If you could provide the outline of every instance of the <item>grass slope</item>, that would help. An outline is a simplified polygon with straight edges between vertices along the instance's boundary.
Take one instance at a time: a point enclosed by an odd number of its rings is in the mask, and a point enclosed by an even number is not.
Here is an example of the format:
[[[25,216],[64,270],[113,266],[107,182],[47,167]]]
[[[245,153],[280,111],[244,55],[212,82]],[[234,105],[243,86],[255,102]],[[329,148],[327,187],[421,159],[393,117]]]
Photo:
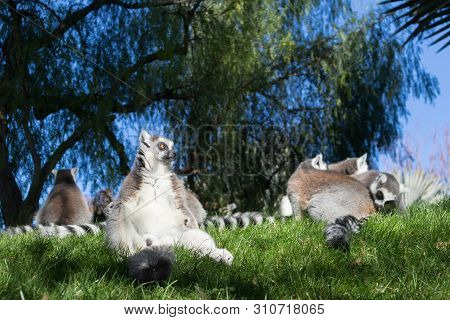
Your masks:
[[[324,225],[309,220],[282,222],[239,230],[224,231],[210,230],[220,246],[228,248],[236,256],[232,267],[223,266],[205,258],[199,258],[185,250],[177,249],[177,262],[170,280],[163,286],[156,285],[138,286],[125,276],[127,267],[120,258],[105,248],[103,235],[57,239],[49,239],[30,234],[13,237],[0,236],[0,297],[4,299],[20,299],[21,295],[27,299],[292,299],[450,299],[450,199],[435,205],[412,207],[407,215],[373,217],[353,240],[350,254],[329,249],[324,244],[323,231]]]

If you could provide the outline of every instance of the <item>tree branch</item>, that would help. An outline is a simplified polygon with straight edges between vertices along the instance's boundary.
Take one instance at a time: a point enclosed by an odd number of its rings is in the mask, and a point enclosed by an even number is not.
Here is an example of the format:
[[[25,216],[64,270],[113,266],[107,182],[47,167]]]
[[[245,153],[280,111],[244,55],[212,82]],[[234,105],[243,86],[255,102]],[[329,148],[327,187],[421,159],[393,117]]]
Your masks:
[[[24,130],[26,140],[32,157],[34,168],[34,172],[36,173],[40,171],[41,167],[41,159],[37,151],[35,142],[29,127],[29,114],[30,110],[25,110],[25,114],[22,118],[22,126]]]
[[[29,190],[30,190],[25,200],[25,205],[31,205],[39,199],[40,193],[44,184],[45,180],[52,170],[61,159],[65,152],[74,146],[81,138],[90,128],[92,124],[91,121],[86,121],[74,130],[72,134],[64,141],[63,141],[51,155],[43,166],[38,174],[34,176]]]
[[[155,61],[160,61],[169,60],[176,55],[185,55],[187,52],[187,47],[183,46],[177,46],[171,49],[161,49],[144,57],[143,57],[134,64],[123,71],[122,74],[121,79],[125,81],[135,72],[147,64],[151,63]]]
[[[142,3],[128,3],[124,1],[118,0],[111,0],[110,3],[127,9],[134,9],[151,8],[167,6],[176,5],[177,5],[188,2],[185,0],[162,0],[146,1],[142,1]]]
[[[70,94],[62,96],[36,96],[30,97],[30,104],[38,107],[35,110],[35,116],[37,120],[43,120],[49,115],[63,109],[71,111],[76,114],[78,112],[89,106],[100,104],[103,102],[110,107],[110,111],[114,113],[129,113],[142,111],[147,106],[152,103],[164,100],[190,100],[194,95],[178,91],[188,88],[188,85],[187,85],[172,89],[165,89],[159,92],[141,96],[147,98],[143,103],[138,103],[131,101],[128,103],[120,103],[110,95],[104,95],[100,96],[92,94],[84,94],[76,96]]]
[[[121,171],[122,175],[126,175],[130,172],[130,168],[128,165],[128,159],[123,145],[117,138],[108,125],[105,125],[105,135],[108,140],[113,148],[115,150],[119,157],[120,169],[120,173]]]
[[[42,37],[38,42],[42,45],[39,46],[47,46],[53,42],[54,40],[58,39],[66,33],[69,30],[91,13],[98,10],[103,7],[107,5],[116,5],[128,9],[137,9],[157,7],[168,6],[183,3],[183,1],[179,0],[158,0],[150,1],[142,3],[128,3],[123,1],[117,0],[95,0],[85,7],[81,8],[66,16],[56,28],[50,32],[45,32]]]
[[[106,0],[95,0],[87,6],[75,11],[72,13],[67,15],[55,29],[49,32],[44,32],[41,38],[36,42],[39,43],[39,47],[44,47],[50,45],[54,41],[61,38],[65,33],[67,31],[70,29],[92,12],[96,11],[110,2]]]

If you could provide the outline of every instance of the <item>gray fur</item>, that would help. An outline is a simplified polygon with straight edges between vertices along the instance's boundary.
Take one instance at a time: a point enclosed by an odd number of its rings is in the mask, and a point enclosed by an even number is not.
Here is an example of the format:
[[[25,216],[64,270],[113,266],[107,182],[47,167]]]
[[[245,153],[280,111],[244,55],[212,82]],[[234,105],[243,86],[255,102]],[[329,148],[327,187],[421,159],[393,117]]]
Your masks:
[[[205,228],[212,227],[222,230],[226,228],[246,228],[251,225],[260,225],[267,221],[270,222],[273,220],[268,219],[259,212],[246,212],[242,213],[238,212],[233,214],[224,216],[208,216],[205,221],[201,226],[204,226]]]
[[[106,219],[106,217],[104,213],[104,209],[114,200],[113,197],[112,190],[108,188],[109,189],[102,190],[96,193],[94,197],[88,200],[90,211],[92,212],[94,219],[95,222],[99,222],[107,220]]]
[[[388,209],[403,208],[401,193],[402,193],[401,186],[395,176],[385,172],[380,172],[373,170],[371,170],[364,173],[351,176],[355,179],[359,181],[368,188],[371,193],[371,195],[377,210]]]
[[[339,162],[326,165],[323,161],[323,157],[321,153],[314,158],[305,160],[301,163],[296,170],[309,170],[313,169],[322,170],[328,170],[340,173],[346,175],[350,175],[365,172],[368,170],[367,158],[367,154],[365,154],[360,157],[348,158]],[[279,206],[281,217],[287,217],[294,216],[301,217],[303,214],[300,204],[300,196],[294,192],[282,197]]]
[[[361,189],[354,189],[350,186],[338,185],[330,185],[319,193],[313,195],[307,208],[308,215],[313,219],[319,221],[325,221],[329,223],[334,221],[338,218],[349,215],[356,217],[361,217],[361,208],[364,203],[371,201],[369,193]]]
[[[97,234],[101,232],[104,227],[104,224],[95,225],[95,224],[68,225],[43,225],[39,224],[34,227],[27,225],[25,226],[11,227],[6,230],[5,233],[11,236],[26,233],[35,232],[43,236],[49,236],[62,238],[68,236],[77,235],[75,236],[80,236],[88,234]]]
[[[53,172],[55,176],[55,183],[54,187],[49,194],[43,206],[36,214],[36,222],[43,225],[50,224],[72,225],[90,223],[92,222],[93,215],[89,208],[86,198],[76,184],[75,179],[75,175],[78,169],[62,169]]]
[[[188,189],[185,189],[185,193],[186,203],[187,207],[198,223],[201,224],[204,222],[207,215],[207,213],[198,199],[195,193]]]
[[[287,193],[295,216],[300,216],[304,210],[312,219],[319,221],[326,221],[329,225],[325,231],[326,241],[331,246],[348,250],[351,233],[357,229],[351,227],[350,223],[365,219],[376,212],[373,200],[368,188],[360,182],[345,174],[331,170],[320,170],[300,165],[288,181]]]
[[[168,246],[158,247],[148,247],[137,253],[127,258],[128,275],[139,283],[162,282],[166,280],[170,277],[175,259],[175,255],[172,249]]]
[[[328,224],[325,230],[326,243],[331,247],[348,251],[350,247],[350,239],[352,234],[358,233],[362,225],[366,220],[366,218],[358,219],[350,215],[337,218],[333,223]]]
[[[200,203],[193,193],[186,190],[183,183],[172,170],[171,163],[175,158],[172,141],[163,137],[153,136],[142,130],[139,139],[139,147],[133,168],[122,184],[118,199],[112,202],[107,208],[106,235],[107,243],[112,249],[125,256],[134,256],[129,261],[129,274],[139,281],[155,280],[162,281],[171,271],[171,265],[163,257],[162,264],[157,247],[180,245],[191,250],[202,256],[208,256],[218,262],[231,265],[233,257],[228,250],[217,247],[212,237],[204,231],[199,229],[198,219],[203,220],[206,214]]]
[[[365,154],[360,157],[348,158],[339,162],[336,163],[332,163],[327,166],[327,169],[333,171],[341,173],[347,175],[359,174],[367,171],[368,169],[367,158],[367,154]]]

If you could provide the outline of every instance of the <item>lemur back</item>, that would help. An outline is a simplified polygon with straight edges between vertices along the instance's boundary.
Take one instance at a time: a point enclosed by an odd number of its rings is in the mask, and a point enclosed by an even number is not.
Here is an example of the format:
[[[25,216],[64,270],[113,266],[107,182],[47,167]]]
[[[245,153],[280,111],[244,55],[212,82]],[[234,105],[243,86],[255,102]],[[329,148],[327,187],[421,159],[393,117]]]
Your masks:
[[[349,158],[343,160],[336,163],[332,163],[327,166],[327,169],[333,171],[348,175],[360,174],[368,171],[367,154],[365,154],[359,157]]]
[[[53,172],[55,176],[55,186],[49,194],[42,208],[36,213],[36,222],[43,225],[48,224],[73,225],[90,223],[93,216],[89,208],[86,198],[76,184],[75,179],[76,169],[65,169],[63,170],[58,170]]]
[[[299,217],[305,212],[314,219],[330,222],[341,216],[351,215],[357,218],[366,217],[375,212],[374,205],[369,190],[362,184],[349,176],[337,172],[313,169],[303,169],[300,167],[291,177],[288,182],[287,193],[292,206],[294,215]]]
[[[347,250],[349,247],[350,235],[358,231],[363,222],[376,211],[369,189],[358,181],[347,175],[341,173],[328,170],[319,170],[308,167],[308,162],[312,160],[307,160],[299,166],[289,180],[287,190],[289,200],[292,206],[294,216],[301,217],[305,212],[313,219],[329,222],[325,231],[326,241],[330,246]]]
[[[368,169],[367,158],[367,154],[365,154],[360,157],[348,158],[339,162],[327,165],[323,160],[322,154],[318,154],[317,156],[312,159],[302,162],[296,170],[302,169],[313,168],[320,170],[327,170],[342,173],[340,174],[351,175],[358,173],[366,172]],[[282,217],[289,217],[293,215],[293,208],[288,196],[283,196],[281,200],[279,205],[280,213]]]

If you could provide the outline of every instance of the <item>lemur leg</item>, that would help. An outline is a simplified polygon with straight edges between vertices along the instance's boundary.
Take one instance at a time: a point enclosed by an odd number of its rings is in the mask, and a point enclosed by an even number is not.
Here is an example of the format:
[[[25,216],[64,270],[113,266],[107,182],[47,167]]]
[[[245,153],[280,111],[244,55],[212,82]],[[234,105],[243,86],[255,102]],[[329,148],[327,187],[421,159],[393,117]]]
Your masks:
[[[129,214],[132,213],[136,205],[135,203],[123,201],[114,201],[105,208],[105,213],[107,217],[107,221],[105,229],[106,231],[106,235],[109,245],[114,249],[127,256],[131,255],[146,247],[146,241],[137,231],[129,218]]]
[[[298,194],[294,193],[288,193],[288,197],[292,208],[293,216],[293,217],[298,219],[303,217],[303,214],[300,202],[300,198]]]
[[[215,243],[211,236],[202,230],[197,229],[193,229],[183,232],[182,236],[171,235],[170,233],[161,237],[157,237],[153,235],[147,234],[143,236],[146,242],[147,246],[151,247],[164,246],[172,246],[177,244],[181,245],[198,253],[203,256],[209,256],[215,261],[224,263],[228,265],[231,265],[233,258],[232,254],[226,249],[217,248]]]
[[[221,262],[227,265],[231,265],[234,258],[232,254],[228,250],[221,248],[217,248],[215,242],[210,235],[202,230],[198,229],[191,229],[184,232],[179,239],[179,244],[198,253],[203,256],[208,256],[217,262]]]

